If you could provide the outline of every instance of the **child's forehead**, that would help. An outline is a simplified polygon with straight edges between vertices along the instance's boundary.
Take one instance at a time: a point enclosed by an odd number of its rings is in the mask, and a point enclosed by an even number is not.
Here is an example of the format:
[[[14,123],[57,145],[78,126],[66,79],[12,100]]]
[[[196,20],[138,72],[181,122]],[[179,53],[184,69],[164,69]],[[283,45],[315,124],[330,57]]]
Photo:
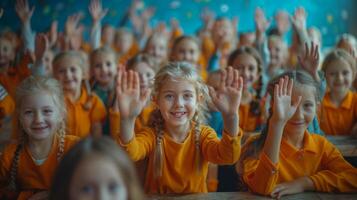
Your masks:
[[[316,100],[317,94],[316,87],[310,85],[304,84],[295,84],[292,91],[292,97],[295,98],[299,98],[297,97],[301,96],[303,100]]]
[[[161,84],[161,90],[171,89],[174,90],[179,90],[184,89],[191,90],[195,91],[196,89],[196,85],[194,82],[187,79],[176,77],[177,78],[170,77],[168,77],[162,81]]]

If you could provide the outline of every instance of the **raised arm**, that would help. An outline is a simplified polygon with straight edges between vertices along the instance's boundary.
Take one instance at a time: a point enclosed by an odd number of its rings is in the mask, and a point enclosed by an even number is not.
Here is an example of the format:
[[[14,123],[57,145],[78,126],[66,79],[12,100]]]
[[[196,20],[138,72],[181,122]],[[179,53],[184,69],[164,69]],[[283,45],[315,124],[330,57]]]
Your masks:
[[[233,137],[238,135],[239,129],[239,116],[238,112],[241,100],[243,84],[243,79],[239,75],[238,70],[234,70],[231,66],[226,69],[222,70],[221,75],[220,81],[219,88],[216,90],[211,87],[209,89],[212,100],[214,104],[217,108],[222,114],[224,123],[224,129],[229,135]]]
[[[116,98],[117,104],[119,108],[120,114],[120,132],[119,136],[122,143],[125,144],[129,143],[134,137],[134,130],[135,120],[142,110],[146,104],[148,98],[150,94],[150,90],[140,91],[139,77],[138,73],[130,70],[131,71],[119,71],[118,75],[116,91]]]
[[[103,10],[102,5],[100,0],[91,0],[89,7],[89,12],[92,18],[92,26],[90,38],[92,49],[96,49],[100,47],[101,39],[101,22],[108,12],[108,9],[104,9]]]
[[[31,20],[35,7],[33,6],[30,10],[29,4],[27,0],[17,0],[15,6],[15,10],[21,22],[21,29],[22,39],[24,40],[25,50],[29,50],[34,53],[35,43],[34,45],[35,35],[31,28]]]

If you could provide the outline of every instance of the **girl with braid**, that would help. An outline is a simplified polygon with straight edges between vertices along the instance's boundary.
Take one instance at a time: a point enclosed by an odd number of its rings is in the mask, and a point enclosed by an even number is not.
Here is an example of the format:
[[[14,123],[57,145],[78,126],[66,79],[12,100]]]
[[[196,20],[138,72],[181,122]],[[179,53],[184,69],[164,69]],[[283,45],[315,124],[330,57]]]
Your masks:
[[[66,109],[62,89],[57,81],[51,78],[30,76],[21,83],[17,88],[15,98],[16,105],[15,114],[19,126],[17,132],[19,137],[16,143],[12,143],[5,147],[5,149],[0,159],[0,199],[12,198],[27,199],[31,197],[41,199],[47,196],[55,169],[64,153],[78,141],[78,137],[65,135],[65,123]]]
[[[213,129],[203,125],[203,121],[206,101],[209,97],[207,87],[202,81],[199,75],[189,63],[177,62],[168,64],[160,69],[155,78],[152,95],[152,99],[157,108],[153,112],[148,126],[134,134],[135,119],[140,113],[144,105],[145,100],[149,95],[150,90],[140,91],[138,74],[132,71],[124,72],[118,77],[117,100],[120,108],[120,131],[116,139],[134,161],[140,160],[148,156],[148,167],[144,187],[147,194],[163,194],[174,193],[178,194],[189,193],[207,192],[206,182],[208,167],[208,162],[220,164],[231,164],[239,160],[240,150],[240,142],[243,132],[238,128],[239,120],[238,109],[241,97],[243,80],[239,76],[238,71],[230,67],[222,71],[220,85],[217,89],[209,88],[209,92],[213,102],[222,114],[224,121],[224,129],[221,141]]]

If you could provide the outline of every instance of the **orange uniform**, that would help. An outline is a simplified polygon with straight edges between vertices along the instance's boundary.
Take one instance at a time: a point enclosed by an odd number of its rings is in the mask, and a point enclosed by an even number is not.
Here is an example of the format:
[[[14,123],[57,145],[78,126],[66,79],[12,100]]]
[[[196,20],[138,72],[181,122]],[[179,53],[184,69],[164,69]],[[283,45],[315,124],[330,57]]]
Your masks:
[[[241,104],[239,108],[239,127],[245,132],[254,132],[259,130],[261,125],[263,124],[264,120],[263,114],[256,116],[250,111],[250,104]]]
[[[316,190],[320,192],[357,192],[357,169],[350,165],[343,157],[336,147],[328,141],[325,137],[315,134],[311,134],[306,131],[304,134],[304,144],[302,149],[297,149],[286,141],[283,137],[278,161],[275,165],[263,151],[258,158],[249,157],[243,161],[243,177],[244,181],[253,192],[265,195],[269,195],[277,184],[292,181],[298,178],[306,176],[310,178],[312,181]],[[244,147],[242,151],[244,152]]]
[[[145,107],[135,121],[135,132],[137,132],[142,128],[146,126],[149,120],[151,112],[155,109],[154,105],[152,104],[148,105],[150,106]],[[111,108],[109,111],[110,131],[112,137],[115,138],[116,138],[120,131],[120,113],[118,112],[114,112]]]
[[[16,88],[22,80],[31,75],[31,71],[28,67],[29,62],[30,64],[30,56],[25,56],[21,61],[18,66],[14,67],[10,67],[7,72],[3,73],[0,73],[0,83],[12,97],[14,97]]]
[[[125,65],[127,61],[137,54],[140,50],[139,45],[135,42],[133,42],[132,46],[130,48],[126,53],[122,54],[121,53],[118,57],[118,63]],[[120,50],[117,48],[113,48],[116,49],[116,50],[118,54]]]
[[[349,91],[343,101],[339,107],[337,107],[331,102],[330,97],[330,93],[326,94],[322,102],[321,110],[319,114],[319,118],[320,126],[324,133],[328,135],[347,135],[351,133],[352,128],[357,122],[357,93],[353,93],[352,91]]]
[[[3,113],[1,113],[2,115],[7,116],[12,115],[14,111],[15,107],[15,104],[11,96],[7,95],[2,99],[0,101],[0,109],[1,109]]]
[[[26,199],[33,195],[34,191],[49,190],[52,182],[52,178],[59,163],[57,159],[57,153],[59,149],[58,138],[56,137],[52,146],[52,148],[46,160],[41,165],[37,165],[33,160],[30,152],[27,146],[24,147],[20,153],[17,170],[16,182],[16,186],[21,193],[20,194],[19,199]],[[0,187],[3,188],[7,186],[9,180],[11,167],[18,144],[10,144],[5,148],[4,152],[1,157],[0,168]],[[65,154],[79,139],[78,137],[66,135],[65,137],[64,150]],[[1,195],[5,193],[0,193],[0,199],[2,198]]]
[[[92,94],[92,96],[89,96],[86,90],[82,88],[80,98],[76,102],[72,102],[69,98],[66,97],[65,100],[67,108],[67,133],[70,135],[74,135],[83,138],[90,134],[91,128],[91,124],[104,122],[106,115],[106,109],[103,103],[100,99],[96,94]],[[85,107],[88,106],[88,108]]]
[[[129,143],[125,145],[121,144],[126,150],[131,158],[135,161],[142,159],[148,156],[148,165],[145,183],[145,191],[152,194],[157,193],[161,194],[166,193],[190,193],[207,192],[206,180],[208,171],[208,162],[223,164],[231,164],[237,161],[240,155],[240,140],[242,136],[242,132],[240,129],[238,136],[232,137],[225,133],[220,141],[214,130],[206,126],[201,126],[200,145],[201,167],[199,172],[197,172],[195,162],[195,144],[194,129],[192,128],[187,137],[182,143],[177,143],[165,133],[162,140],[163,162],[162,176],[157,180],[154,176],[154,157],[156,145],[156,135],[154,130],[148,127],[141,129]]]

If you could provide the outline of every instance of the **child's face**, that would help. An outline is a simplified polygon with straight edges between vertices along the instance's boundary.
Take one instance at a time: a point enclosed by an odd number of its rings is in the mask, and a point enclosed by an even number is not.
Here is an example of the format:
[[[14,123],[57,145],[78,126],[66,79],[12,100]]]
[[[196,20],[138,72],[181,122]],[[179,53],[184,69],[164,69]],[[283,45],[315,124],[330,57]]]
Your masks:
[[[0,38],[0,68],[7,67],[9,66],[11,61],[13,61],[15,58],[15,50],[11,42],[10,41],[3,38]]]
[[[174,57],[175,61],[184,61],[189,62],[193,64],[197,64],[199,60],[200,52],[198,45],[193,41],[188,39],[185,39],[178,43],[174,52]]]
[[[156,64],[160,64],[166,59],[167,55],[167,43],[165,39],[163,38],[154,38],[147,44],[146,51],[149,55],[153,56],[154,59]]]
[[[127,189],[125,185],[122,177],[116,164],[110,159],[103,155],[99,154],[93,154],[87,156],[80,162],[75,170],[69,187],[70,189],[70,200],[92,200],[101,199],[124,200],[128,198]]]
[[[171,79],[167,79],[162,83],[162,87],[160,89],[157,101],[158,106],[165,122],[165,126],[172,128],[184,127],[188,125],[193,117],[195,113],[197,106],[197,96],[194,84],[188,81],[180,79],[176,80]]]
[[[104,44],[111,45],[114,39],[114,36],[115,32],[112,26],[105,26],[102,31],[102,40]]]
[[[228,19],[224,19],[222,20],[216,21],[212,30],[212,36],[215,44],[219,44],[227,42],[230,42],[233,36],[233,29],[232,24]]]
[[[291,119],[289,119],[285,127],[285,130],[292,131],[293,131],[300,134],[304,132],[312,121],[315,115],[317,106],[316,103],[316,90],[314,87],[305,85],[299,85],[293,87],[292,96],[292,102],[294,102],[298,101],[300,95],[302,97],[301,102],[297,108],[296,112],[294,114]]]
[[[140,62],[136,64],[133,66],[133,70],[139,73],[140,79],[140,85],[141,89],[146,89],[151,86],[152,82],[153,78],[154,79],[155,74],[154,70],[146,63],[144,62]]]
[[[256,59],[252,56],[248,54],[239,54],[235,59],[232,67],[238,70],[239,70],[239,75],[243,77],[243,84],[244,82],[243,88],[246,89],[252,88],[253,84],[258,80],[259,74],[258,67],[258,63]]]
[[[115,45],[120,51],[120,53],[125,53],[129,51],[132,45],[133,41],[132,35],[128,33],[123,33],[121,34],[117,37],[115,41]]]
[[[284,64],[286,59],[285,54],[287,50],[284,46],[283,41],[275,39],[273,40],[269,40],[268,45],[268,47],[270,55],[270,65],[273,66],[283,67]]]
[[[347,92],[351,87],[353,80],[353,73],[351,68],[349,64],[341,59],[339,59],[332,61],[327,67],[325,73],[327,83],[330,90],[333,93]]]
[[[54,73],[55,78],[59,80],[62,86],[65,91],[70,91],[74,92],[80,90],[81,86],[81,82],[83,78],[83,73],[82,69],[79,64],[81,64],[79,59],[74,57],[75,56],[66,56],[56,62],[54,66],[55,70],[54,71],[55,75]]]
[[[53,135],[57,131],[59,123],[63,118],[53,100],[53,97],[47,92],[42,92],[35,95],[26,96],[22,101],[22,104],[20,108],[19,118],[22,126],[24,130],[28,136],[30,140],[43,140],[47,139]]]
[[[96,53],[98,54],[95,54],[91,64],[92,64],[91,68],[95,80],[102,86],[107,86],[113,83],[114,80],[117,73],[117,68],[116,61],[114,55],[101,53]]]

